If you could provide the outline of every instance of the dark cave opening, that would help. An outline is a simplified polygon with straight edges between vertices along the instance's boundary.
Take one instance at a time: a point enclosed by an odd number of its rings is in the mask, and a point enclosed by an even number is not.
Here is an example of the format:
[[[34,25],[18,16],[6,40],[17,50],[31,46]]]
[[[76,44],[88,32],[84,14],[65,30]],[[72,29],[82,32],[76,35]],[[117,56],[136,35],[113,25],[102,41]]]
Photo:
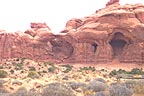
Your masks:
[[[128,38],[126,38],[123,34],[118,32],[119,33],[114,34],[114,36],[110,42],[111,47],[112,45],[113,51],[113,57],[120,57],[122,55],[124,48],[127,43],[126,40],[127,42]]]
[[[92,51],[95,53],[97,49],[97,44],[92,44]]]
[[[113,49],[114,57],[116,56],[120,56],[122,54],[124,47],[126,44],[127,43],[123,40],[112,40],[110,43]]]

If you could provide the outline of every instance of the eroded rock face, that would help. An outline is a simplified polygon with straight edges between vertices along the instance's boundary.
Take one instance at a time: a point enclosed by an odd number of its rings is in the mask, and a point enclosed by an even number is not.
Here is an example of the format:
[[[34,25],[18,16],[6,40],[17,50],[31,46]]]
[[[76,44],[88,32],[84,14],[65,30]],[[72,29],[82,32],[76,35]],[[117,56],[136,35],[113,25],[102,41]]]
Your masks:
[[[0,55],[1,59],[14,58],[20,58],[24,57],[36,60],[43,60],[56,62],[60,63],[61,62],[71,62],[78,63],[76,62],[87,63],[93,62],[96,63],[103,63],[110,62],[116,58],[121,62],[130,63],[144,63],[144,17],[144,5],[140,4],[132,5],[126,5],[120,6],[122,5],[116,4],[120,0],[112,0],[108,3],[107,7],[96,11],[96,13],[91,15],[87,17],[77,19],[75,18],[68,21],[64,30],[56,36],[45,23],[31,23],[31,28],[23,32],[8,33],[4,31],[0,31]]]
[[[119,0],[111,0],[105,5],[107,6],[117,3],[119,3]]]

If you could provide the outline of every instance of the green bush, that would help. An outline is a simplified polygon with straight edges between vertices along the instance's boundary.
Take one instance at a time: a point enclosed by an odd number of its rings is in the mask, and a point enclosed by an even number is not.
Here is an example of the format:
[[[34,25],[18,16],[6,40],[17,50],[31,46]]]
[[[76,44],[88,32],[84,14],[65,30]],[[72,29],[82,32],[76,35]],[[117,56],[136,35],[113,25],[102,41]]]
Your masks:
[[[21,63],[12,62],[12,63],[15,67],[16,70],[19,70],[23,69],[23,63],[19,62]]]
[[[48,72],[52,72],[53,73],[55,71],[56,67],[54,66],[52,66],[48,68]]]
[[[96,71],[95,67],[90,66],[88,67],[79,67],[81,68],[77,71],[81,71],[79,72],[88,70],[95,71]]]
[[[126,74],[130,73],[122,69],[117,70],[119,71],[115,70],[113,70],[108,74],[111,76],[115,76],[121,74]]]
[[[132,90],[131,90],[125,86],[120,84],[111,84],[109,90],[110,96],[132,96],[133,94]]]
[[[35,67],[29,67],[29,71],[36,71]]]
[[[42,89],[42,96],[75,96],[75,95],[72,89],[69,87],[63,84],[59,83],[51,83],[47,85]]]
[[[54,63],[52,62],[44,62],[44,64],[43,62],[44,66],[51,65],[49,66],[54,66]]]
[[[14,70],[10,70],[10,73],[13,74],[14,72]]]
[[[27,77],[34,78],[38,78],[39,77],[37,73],[38,72],[32,71],[30,71],[27,76]]]
[[[44,70],[41,72],[46,73],[48,72]]]
[[[44,62],[44,66],[51,65],[49,66],[54,66],[54,63],[52,62]]]
[[[133,74],[137,75],[135,74],[139,75],[143,75],[144,73],[143,69],[141,68],[142,69],[136,68],[134,68],[128,73]]]
[[[0,70],[0,78],[4,78],[7,77],[8,73],[6,71],[2,70]]]
[[[62,65],[60,66],[67,68],[62,72],[66,73],[70,72],[72,69],[74,67],[68,64],[66,65]]]
[[[116,70],[112,70],[109,74],[110,76],[114,76],[118,74]]]

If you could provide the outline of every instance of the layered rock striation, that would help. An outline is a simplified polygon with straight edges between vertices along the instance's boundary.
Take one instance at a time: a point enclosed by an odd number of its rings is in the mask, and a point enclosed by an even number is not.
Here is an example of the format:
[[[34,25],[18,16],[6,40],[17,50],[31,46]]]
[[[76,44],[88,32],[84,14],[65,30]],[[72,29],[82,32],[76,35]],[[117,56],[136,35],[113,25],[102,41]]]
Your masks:
[[[106,7],[96,11],[95,13],[89,16],[82,18],[74,18],[68,21],[64,30],[62,30],[60,34],[55,35],[45,23],[31,23],[31,28],[23,32],[8,33],[4,31],[0,31],[0,59],[17,58],[28,58],[36,60],[42,60],[58,62],[70,62],[91,63],[89,62],[102,63],[111,62],[112,60],[117,59],[121,62],[128,63],[144,63],[144,5],[142,4],[129,5],[129,4],[123,6],[116,2],[120,0],[111,0],[111,2],[107,3]]]

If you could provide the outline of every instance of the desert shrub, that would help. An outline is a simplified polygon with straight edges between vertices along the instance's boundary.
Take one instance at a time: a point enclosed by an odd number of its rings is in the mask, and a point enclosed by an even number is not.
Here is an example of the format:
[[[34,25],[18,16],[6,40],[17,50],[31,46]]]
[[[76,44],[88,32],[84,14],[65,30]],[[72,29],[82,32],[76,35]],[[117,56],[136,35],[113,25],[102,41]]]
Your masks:
[[[123,69],[120,69],[116,72],[119,74],[127,74],[128,72],[127,71]]]
[[[75,95],[72,89],[69,87],[63,84],[59,83],[51,83],[47,85],[42,89],[42,96],[75,96]]]
[[[98,81],[92,80],[94,81],[90,81],[89,84],[88,88],[94,90],[96,92],[105,91],[107,89],[107,85],[105,83]]]
[[[122,69],[118,69],[120,70],[113,70],[108,74],[111,76],[115,76],[119,74],[126,74],[130,73]]]
[[[20,87],[16,92],[11,95],[12,96],[27,96],[27,92],[26,88],[22,87]]]
[[[12,63],[15,67],[16,70],[19,70],[23,69],[23,63],[19,62],[21,63],[12,62]]]
[[[2,70],[0,70],[0,78],[4,78],[7,77],[8,73],[6,71]]]
[[[101,92],[95,92],[97,93],[93,96],[110,96],[108,92],[106,91],[99,91]]]
[[[67,68],[62,72],[66,73],[70,72],[72,69],[74,67],[68,64],[66,65],[62,65],[60,66]]]
[[[3,69],[3,66],[0,66],[0,69]]]
[[[33,67],[29,67],[29,71],[36,71],[35,67],[31,66]]]
[[[83,95],[86,96],[94,96],[95,94],[96,93],[92,90],[87,90],[83,92]]]
[[[109,89],[110,96],[132,96],[133,93],[132,90],[131,90],[125,86],[120,84],[112,84]]]
[[[52,72],[53,73],[54,72],[56,68],[52,66],[48,68],[48,72]]]
[[[107,82],[102,78],[97,78],[93,80],[105,83]]]
[[[108,71],[106,69],[102,69],[99,71],[106,72]]]
[[[53,72],[51,73],[55,72],[56,68],[57,67],[55,67],[53,62],[48,62],[46,63],[51,66],[48,68],[48,72]]]
[[[72,81],[74,82],[69,82],[67,83],[73,90],[77,89],[81,87],[86,87],[87,86],[85,83],[77,82]]]
[[[128,73],[132,74],[143,75],[144,73],[143,69],[142,68],[140,69],[138,68],[134,68]]]
[[[7,81],[1,80],[0,81],[0,88],[2,88],[4,83]]]
[[[22,63],[27,59],[24,57],[20,59],[21,64]]]
[[[51,65],[49,66],[54,66],[54,63],[52,62],[44,62],[44,66]]]
[[[28,75],[27,76],[27,77],[34,78],[38,78],[39,77],[37,73],[38,72],[33,71],[29,71]]]
[[[90,66],[88,67],[80,67],[79,71],[78,69],[79,72],[88,70],[95,71],[96,71],[95,67]]]
[[[11,96],[10,93],[1,93],[0,91],[0,96]]]
[[[24,87],[20,87],[16,92],[9,96],[41,96],[41,95],[33,91],[29,91],[25,88]]]
[[[117,71],[116,70],[112,70],[109,74],[110,76],[114,76],[117,75]]]
[[[46,73],[48,72],[44,70],[41,72]]]
[[[20,70],[23,69],[23,63],[26,58],[21,58],[20,60],[18,57],[16,61],[19,61],[17,62],[12,62],[13,66],[14,65],[16,70]]]
[[[144,94],[144,80],[128,80],[123,84],[127,85],[125,86],[133,90],[134,93],[143,94]]]
[[[0,96],[9,96],[10,95],[8,91],[4,88],[3,89],[3,85],[5,81],[1,80],[0,84],[1,82],[0,87]],[[2,84],[2,85],[1,86],[1,84]]]
[[[54,63],[52,62],[43,62],[44,67],[45,66],[50,65],[50,66],[54,66]]]
[[[14,70],[10,70],[10,73],[13,74],[14,72]]]

